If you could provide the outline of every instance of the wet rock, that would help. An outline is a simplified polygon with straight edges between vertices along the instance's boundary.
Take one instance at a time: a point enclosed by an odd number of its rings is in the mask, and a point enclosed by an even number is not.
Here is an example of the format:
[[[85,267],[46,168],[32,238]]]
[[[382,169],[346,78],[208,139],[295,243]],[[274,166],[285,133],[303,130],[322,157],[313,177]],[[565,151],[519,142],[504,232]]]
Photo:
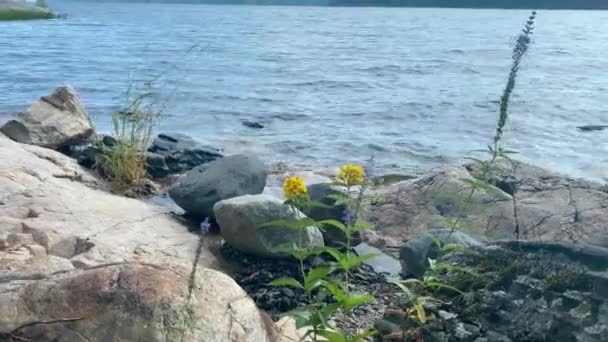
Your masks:
[[[587,132],[592,131],[601,131],[608,128],[608,125],[587,125],[585,126],[578,126],[577,129],[581,131]]]
[[[369,266],[377,273],[382,274],[386,274],[392,276],[396,276],[400,275],[402,271],[402,267],[399,261],[388,255],[384,253],[380,250],[374,247],[370,246],[365,243],[362,243],[353,248],[358,255],[375,254],[376,256],[372,258],[365,261],[365,264]]]
[[[215,160],[223,157],[219,149],[209,146],[203,145],[186,135],[178,133],[164,133],[157,136],[148,150],[153,155],[149,155],[154,159],[148,161],[148,172],[152,178],[162,178],[171,174],[180,173],[190,170],[195,167]],[[160,162],[160,156],[164,157],[164,164]]]
[[[146,152],[146,168],[149,175],[153,178],[163,178],[173,173],[166,163],[165,157],[159,154],[151,152]]]
[[[18,142],[56,149],[62,148],[66,146],[83,144],[95,132],[92,123],[85,109],[73,88],[69,86],[58,87],[50,96],[45,96],[35,102],[26,110],[18,114],[16,120],[11,120],[1,127],[0,131],[10,138]]]
[[[265,185],[267,172],[264,163],[255,156],[239,155],[234,155],[195,167],[178,180],[176,184],[169,190],[169,194],[176,204],[193,216],[201,218],[214,217],[213,206],[219,201],[245,195],[251,195],[260,194],[263,190]]]
[[[433,238],[439,241],[442,246],[448,245],[454,245],[467,248],[476,247],[480,247],[484,244],[474,238],[460,231],[452,231],[449,229],[431,229],[428,233],[408,241],[400,248],[400,259],[404,269],[404,273],[408,275],[419,276],[425,273],[428,266],[428,259],[435,259],[441,254],[441,250],[437,245]]]
[[[264,125],[259,122],[250,120],[243,120],[242,123],[245,126],[251,128],[257,129],[261,129],[265,127]]]
[[[315,227],[309,227],[301,232],[289,227],[260,227],[272,221],[281,220],[295,221],[305,217],[301,212],[295,211],[280,200],[267,195],[247,195],[221,201],[216,204],[213,209],[223,237],[231,246],[243,252],[264,257],[284,257],[289,255],[285,252],[278,249],[285,246],[294,244],[302,248],[324,246],[322,233]]]

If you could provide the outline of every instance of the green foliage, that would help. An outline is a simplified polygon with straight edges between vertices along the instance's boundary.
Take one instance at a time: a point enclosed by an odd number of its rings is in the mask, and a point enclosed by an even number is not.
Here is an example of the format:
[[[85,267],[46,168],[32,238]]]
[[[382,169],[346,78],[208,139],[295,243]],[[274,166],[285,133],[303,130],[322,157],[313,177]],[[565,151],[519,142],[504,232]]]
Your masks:
[[[405,310],[405,312],[408,316],[417,320],[422,324],[426,324],[430,319],[430,317],[427,313],[425,306],[432,304],[442,303],[441,301],[431,296],[427,296],[419,295],[417,291],[413,289],[413,285],[420,285],[416,282],[411,281],[409,282],[397,279],[394,279],[390,281],[395,285],[405,294],[409,301],[409,306]]]
[[[56,18],[54,14],[50,12],[36,10],[18,9],[4,9],[0,11],[0,21],[30,20],[45,19],[51,19]]]
[[[97,164],[98,169],[111,180],[117,189],[124,190],[137,185],[146,175],[146,150],[149,145],[152,135],[154,127],[161,114],[153,111],[149,106],[147,100],[153,94],[147,93],[135,98],[131,103],[126,110],[117,112],[112,116],[113,130],[113,136],[116,140],[116,144],[110,148],[106,148],[98,159]]]
[[[349,276],[351,272],[365,261],[376,256],[372,254],[364,255],[356,255],[351,248],[353,235],[365,229],[371,229],[371,225],[358,219],[362,205],[364,186],[361,186],[356,198],[352,198],[348,195],[333,196],[337,206],[347,206],[347,212],[352,214],[352,218],[342,222],[335,220],[328,220],[316,221],[307,217],[297,220],[276,220],[260,226],[265,228],[280,227],[286,227],[299,232],[300,241],[284,247],[284,251],[288,252],[298,261],[301,280],[293,278],[279,278],[271,282],[269,286],[287,286],[303,290],[307,295],[311,304],[292,311],[290,315],[296,322],[298,328],[306,327],[308,331],[307,336],[316,341],[345,342],[355,342],[360,341],[374,334],[374,330],[348,337],[345,333],[330,327],[327,323],[330,317],[340,312],[346,314],[356,307],[366,303],[373,299],[372,295],[365,293],[350,292]],[[322,227],[332,226],[344,233],[346,240],[343,250],[332,247],[321,247],[301,248],[301,238],[303,231],[309,227]],[[326,254],[334,260],[327,265],[306,270],[304,264],[305,259],[321,254]],[[295,210],[317,205],[306,196],[302,196],[290,200],[285,203]],[[338,281],[334,274],[340,270],[344,275],[344,281]],[[332,300],[328,305],[329,296]]]

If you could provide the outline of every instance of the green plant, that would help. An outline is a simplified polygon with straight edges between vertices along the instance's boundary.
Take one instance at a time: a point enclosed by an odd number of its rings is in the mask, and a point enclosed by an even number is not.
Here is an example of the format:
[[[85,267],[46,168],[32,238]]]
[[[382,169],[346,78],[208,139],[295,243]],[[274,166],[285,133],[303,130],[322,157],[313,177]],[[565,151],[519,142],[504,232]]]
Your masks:
[[[291,254],[298,262],[298,266],[301,279],[286,277],[276,279],[268,285],[275,286],[287,286],[303,290],[306,294],[310,304],[296,309],[289,314],[295,319],[298,328],[304,327],[308,328],[306,336],[316,341],[345,342],[358,342],[374,334],[374,330],[350,336],[339,330],[331,327],[328,323],[330,317],[340,312],[346,314],[356,307],[372,300],[373,296],[369,294],[350,291],[349,276],[352,271],[366,260],[376,255],[354,255],[351,249],[351,242],[354,234],[363,229],[369,229],[369,225],[364,223],[357,219],[362,201],[365,181],[363,171],[357,167],[350,165],[342,168],[337,178],[342,185],[346,185],[349,191],[357,182],[361,187],[355,201],[346,198],[350,192],[337,199],[338,205],[348,203],[347,207],[353,210],[355,216],[344,222],[333,220],[316,221],[306,217],[296,221],[288,221],[282,220],[270,222],[262,226],[268,227],[277,226],[287,227],[298,231],[299,241],[281,249]],[[312,226],[321,228],[329,224],[345,233],[346,240],[344,251],[331,247],[315,247],[308,248],[302,247],[301,238],[303,231]],[[325,206],[310,200],[303,180],[297,177],[293,177],[286,180],[284,187],[284,192],[287,199],[285,203],[295,210],[302,210],[310,206]],[[326,253],[335,260],[327,265],[306,269],[305,260],[314,256]],[[340,269],[344,275],[344,281],[338,281],[334,274]],[[330,296],[332,303],[327,303]]]
[[[26,20],[51,19],[55,18],[54,14],[50,12],[36,10],[8,9],[6,10],[0,10],[0,21]]]
[[[502,144],[502,139],[504,131],[509,115],[509,102],[515,87],[517,77],[520,67],[523,58],[530,46],[536,17],[536,13],[534,10],[526,22],[524,28],[518,37],[512,55],[512,63],[506,86],[500,100],[499,113],[492,142],[486,149],[477,151],[489,154],[489,159],[473,158],[466,158],[473,162],[473,176],[476,178],[465,178],[460,180],[471,190],[464,201],[466,203],[470,203],[474,195],[477,191],[483,191],[490,192],[499,190],[491,184],[491,179],[497,170],[497,161],[501,159],[509,161],[512,167],[512,174],[515,173],[516,164],[510,157],[515,151],[505,149]],[[453,232],[457,228],[461,221],[461,217],[457,217],[452,223],[451,230]],[[519,239],[519,227],[516,222],[516,228],[515,235]],[[514,202],[514,210],[516,210],[516,206]],[[516,219],[518,213],[515,211]]]
[[[107,178],[109,178],[117,188],[123,190],[132,186],[137,185],[146,174],[146,152],[152,136],[154,126],[159,118],[160,114],[154,111],[148,106],[147,99],[151,97],[152,93],[146,93],[135,98],[125,110],[114,113],[112,117],[113,129],[113,136],[117,141],[111,148],[103,148],[102,154],[98,157],[97,166]]]

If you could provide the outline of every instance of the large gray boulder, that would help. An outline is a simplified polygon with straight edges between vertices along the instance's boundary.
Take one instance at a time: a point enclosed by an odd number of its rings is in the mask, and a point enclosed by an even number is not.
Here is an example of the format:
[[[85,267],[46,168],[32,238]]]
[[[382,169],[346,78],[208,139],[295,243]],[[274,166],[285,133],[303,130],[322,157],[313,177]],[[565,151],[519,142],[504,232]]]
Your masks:
[[[195,167],[215,160],[223,157],[220,150],[211,146],[203,145],[185,134],[177,133],[162,133],[157,136],[148,150],[151,153],[148,159],[148,172],[152,178],[162,178],[172,174],[181,173],[190,170]]]
[[[267,171],[263,162],[255,156],[235,155],[198,166],[188,172],[169,190],[169,194],[175,203],[192,215],[200,218],[213,217],[213,206],[219,201],[239,196],[260,194],[264,189]]]
[[[69,86],[63,86],[55,90],[51,95],[43,97],[35,102],[26,110],[18,114],[16,119],[8,122],[2,127],[0,131],[10,138],[18,142],[56,149],[72,145],[78,145],[84,143],[94,132],[93,125],[85,109],[73,88]]]
[[[309,227],[301,232],[288,227],[260,227],[272,221],[281,220],[295,221],[305,217],[300,211],[295,211],[280,200],[268,195],[248,195],[225,200],[217,203],[214,207],[215,216],[220,228],[223,237],[229,245],[243,252],[264,257],[283,257],[288,254],[277,249],[294,243],[300,247],[317,247],[324,246],[323,237],[317,227]]]

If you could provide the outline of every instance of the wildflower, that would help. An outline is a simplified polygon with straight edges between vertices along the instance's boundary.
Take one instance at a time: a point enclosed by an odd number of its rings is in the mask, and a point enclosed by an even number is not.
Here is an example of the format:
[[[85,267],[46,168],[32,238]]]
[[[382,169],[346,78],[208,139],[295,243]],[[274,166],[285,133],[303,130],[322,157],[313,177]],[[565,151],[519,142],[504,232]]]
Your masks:
[[[283,187],[284,196],[289,200],[293,200],[304,196],[308,194],[308,192],[304,181],[302,178],[293,176],[285,180]]]
[[[209,233],[211,229],[211,224],[208,217],[206,217],[200,224],[200,228],[201,232],[205,233]]]
[[[336,177],[338,181],[349,187],[356,185],[360,185],[364,182],[365,176],[365,171],[361,166],[350,164],[341,167],[338,172],[337,177]]]

